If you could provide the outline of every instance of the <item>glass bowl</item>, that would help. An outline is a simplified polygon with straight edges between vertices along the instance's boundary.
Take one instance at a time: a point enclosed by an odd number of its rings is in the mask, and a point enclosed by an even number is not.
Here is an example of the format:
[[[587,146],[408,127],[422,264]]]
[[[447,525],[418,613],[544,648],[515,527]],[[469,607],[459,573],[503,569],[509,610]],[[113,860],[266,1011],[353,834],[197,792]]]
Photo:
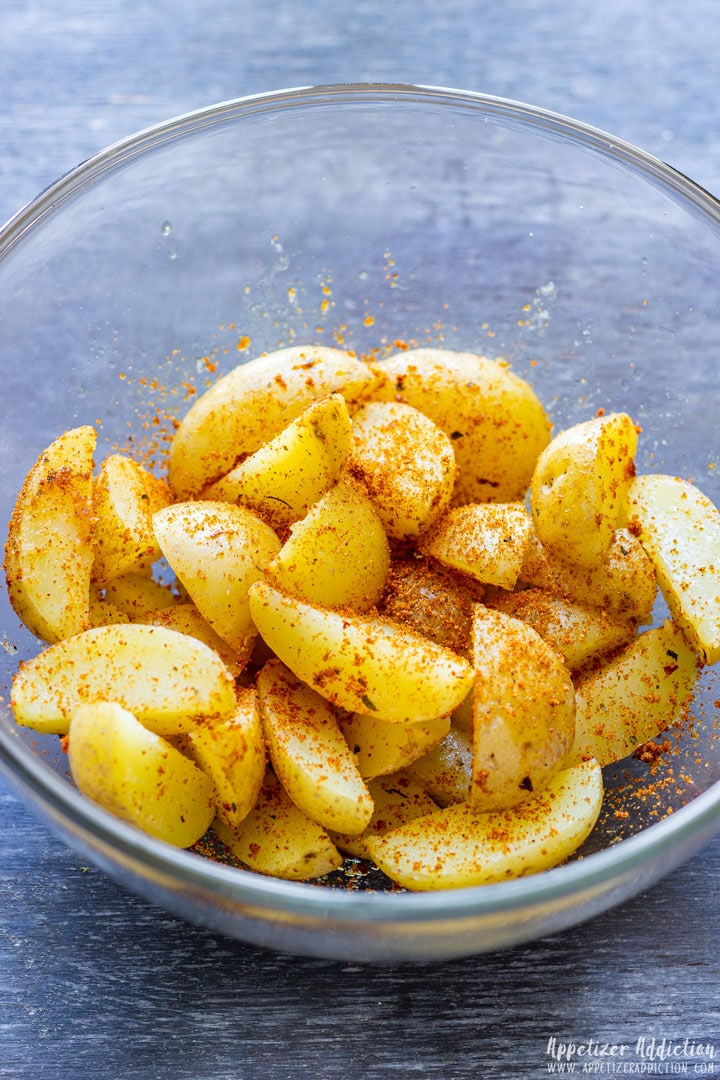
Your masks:
[[[7,522],[23,477],[42,449],[63,430],[82,423],[98,424],[100,452],[139,441],[162,457],[164,432],[203,386],[244,359],[284,345],[314,342],[382,355],[409,344],[428,344],[503,357],[534,386],[560,427],[602,410],[628,410],[643,427],[639,469],[683,474],[720,504],[717,421],[720,410],[718,283],[720,276],[720,203],[690,180],[641,151],[570,119],[506,100],[447,89],[360,85],[293,90],[220,104],[139,133],[95,156],[52,186],[7,224],[0,237],[0,362],[3,386],[0,515]],[[720,827],[720,759],[713,732],[720,692],[717,670],[702,673],[685,733],[675,732],[675,751],[653,766],[632,759],[606,771],[608,795],[600,823],[578,858],[546,873],[501,884],[428,895],[357,887],[357,877],[322,886],[270,879],[156,842],[87,802],[70,784],[58,739],[16,728],[6,705],[0,720],[1,762],[22,799],[73,847],[127,887],[181,916],[243,940],[282,950],[362,961],[452,958],[507,946],[576,924],[640,891],[701,848]],[[38,651],[38,642],[19,625],[2,592],[2,700],[18,662]]]

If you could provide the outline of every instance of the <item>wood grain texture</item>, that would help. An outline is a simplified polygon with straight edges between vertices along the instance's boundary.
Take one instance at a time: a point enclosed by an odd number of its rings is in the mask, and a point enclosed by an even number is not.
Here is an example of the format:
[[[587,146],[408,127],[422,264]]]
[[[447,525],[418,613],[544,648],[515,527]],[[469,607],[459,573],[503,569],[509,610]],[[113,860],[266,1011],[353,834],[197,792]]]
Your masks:
[[[371,968],[274,954],[215,936],[167,915],[121,889],[69,851],[29,815],[0,779],[0,1076],[27,1080],[146,1078],[367,1080],[375,1077],[530,1078],[548,1075],[547,1039],[633,1042],[638,1036],[714,1040],[720,1054],[720,840],[648,892],[583,926],[511,951],[449,963]],[[515,0],[493,5],[460,0],[419,8],[414,0],[366,0],[364,4],[239,0],[157,0],[152,5],[130,0],[27,0],[0,12],[0,219],[4,219],[62,172],[117,138],[173,115],[223,99],[297,84],[378,80],[452,85],[527,100],[603,127],[663,157],[710,188],[720,189],[720,139],[718,123],[720,25],[713,0],[697,0],[691,12],[671,0],[568,5],[560,0]]]

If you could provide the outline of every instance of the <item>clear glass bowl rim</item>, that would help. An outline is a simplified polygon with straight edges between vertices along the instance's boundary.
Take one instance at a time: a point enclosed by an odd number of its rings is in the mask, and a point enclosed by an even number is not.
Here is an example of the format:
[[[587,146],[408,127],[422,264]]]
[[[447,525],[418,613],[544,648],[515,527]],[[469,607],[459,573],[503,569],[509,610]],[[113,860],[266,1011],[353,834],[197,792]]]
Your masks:
[[[489,917],[522,908],[570,899],[574,894],[601,891],[628,878],[653,880],[682,862],[720,830],[720,782],[677,811],[613,847],[534,876],[491,885],[427,893],[352,892],[270,878],[222,864],[159,842],[91,803],[29,750],[16,733],[0,720],[0,765],[12,784],[60,833],[83,837],[84,844],[108,850],[155,875],[159,870],[179,887],[209,893],[240,904],[278,910],[302,917],[331,916],[351,924],[426,922]],[[402,102],[474,109],[490,120],[517,122],[546,135],[566,138],[640,175],[710,223],[720,226],[720,200],[682,173],[639,148],[600,129],[555,112],[509,99],[470,91],[424,85],[359,83],[292,88],[232,99],[171,118],[111,144],[58,179],[7,221],[0,231],[0,259],[5,258],[27,232],[38,227],[46,215],[130,159],[155,149],[162,144],[262,112],[355,102],[382,105]]]

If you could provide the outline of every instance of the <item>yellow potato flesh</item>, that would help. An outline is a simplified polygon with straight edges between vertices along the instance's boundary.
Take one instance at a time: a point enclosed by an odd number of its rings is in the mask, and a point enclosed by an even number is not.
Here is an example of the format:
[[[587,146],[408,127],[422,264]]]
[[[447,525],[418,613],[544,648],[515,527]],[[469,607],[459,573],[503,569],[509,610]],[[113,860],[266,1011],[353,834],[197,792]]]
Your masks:
[[[509,370],[505,363],[474,354],[427,348],[402,352],[377,365],[377,370],[384,378],[383,386],[374,392],[374,397],[405,402],[431,418],[452,441],[458,472],[452,501],[457,505],[473,502],[511,502],[524,498],[539,454],[550,441],[550,425],[543,407],[529,384]]]
[[[226,476],[203,492],[203,498],[238,503],[254,511],[275,528],[283,528],[300,519],[338,480],[351,447],[351,420],[342,395],[334,394],[310,405],[277,436],[261,447]]]
[[[698,671],[698,659],[687,644],[679,628],[669,620],[664,625],[644,632],[616,658],[579,681],[576,687],[577,712],[575,741],[568,761],[578,761],[593,757],[603,766],[628,756],[641,744],[657,736],[679,717],[691,698]]]
[[[542,589],[530,588],[518,592],[494,598],[488,605],[528,624],[563,657],[564,662],[571,671],[576,671],[591,660],[616,648],[629,644],[637,634],[634,621],[613,616],[603,609],[588,607],[563,597],[557,597]]]
[[[519,503],[505,504],[471,504],[450,509],[420,542],[420,549],[446,566],[467,574],[480,582],[510,589],[514,588],[522,568],[525,553],[532,530],[531,521],[523,505]]]
[[[572,746],[575,733],[575,695],[570,673],[558,655],[530,626],[510,616],[477,605],[473,623],[473,659],[475,674],[473,693],[473,780],[469,801],[477,810],[502,810],[526,801],[545,787]]]
[[[643,623],[649,620],[657,593],[657,584],[653,564],[639,541],[624,528],[617,530],[605,559],[595,567],[587,568],[567,563],[543,547],[535,535],[531,536],[526,552],[519,582],[545,589],[556,595],[569,598],[592,607],[606,609],[614,614]]]
[[[373,802],[340,729],[333,710],[323,698],[297,679],[283,664],[276,660],[266,664],[257,678],[257,690],[263,729],[274,770],[289,796],[309,818],[325,828],[351,834],[362,833],[372,816]]]
[[[237,706],[231,715],[224,719],[195,723],[187,736],[188,754],[214,783],[216,812],[220,820],[232,827],[239,825],[251,810],[257,801],[265,773],[267,758],[256,693],[253,689],[241,689],[238,693]]]
[[[566,561],[585,567],[594,567],[605,558],[617,528],[628,488],[634,475],[634,460],[637,443],[637,432],[631,418],[623,412],[596,417],[566,429],[558,434],[540,456],[533,474],[531,485],[532,514],[536,534],[543,544]]]
[[[247,655],[255,634],[248,603],[248,590],[280,548],[280,541],[272,529],[247,509],[222,502],[186,502],[174,504],[158,512],[153,519],[156,536],[165,557],[198,609],[217,634],[240,655]]]
[[[377,603],[381,596],[390,562],[390,548],[383,526],[370,500],[358,485],[346,479],[335,486],[320,499],[303,520],[293,526],[290,537],[267,567],[267,576],[278,587],[306,601],[330,608],[349,607],[361,612]]]
[[[152,514],[171,502],[171,493],[167,485],[136,462],[119,454],[112,454],[104,460],[93,485],[93,502],[95,517],[93,578],[100,585],[124,573],[139,571],[160,557],[160,550],[156,541],[152,525]]]
[[[673,617],[684,630],[692,646],[705,663],[712,665],[720,659],[720,511],[710,499],[689,482],[667,475],[639,476],[634,482],[628,495],[628,510],[641,542],[653,562],[660,587]]]
[[[116,624],[91,629],[55,644],[21,666],[12,683],[11,704],[17,722],[41,732],[66,734],[72,714],[80,705],[112,697],[151,730],[163,736],[187,731],[196,717],[221,717],[230,713],[236,704],[232,677],[218,656],[203,643],[173,630],[139,624]]]
[[[363,482],[389,535],[397,539],[417,536],[437,518],[450,503],[456,474],[455,457],[450,439],[436,424],[421,412],[405,404],[394,402],[372,402],[363,407],[356,415],[353,422],[353,448],[349,467],[352,474]]]
[[[342,857],[325,830],[306,816],[292,801],[272,773],[268,772],[255,806],[237,827],[231,828],[219,819],[214,822],[213,829],[221,841],[248,867],[260,873],[289,880],[308,880],[323,876],[342,865]]]
[[[98,701],[79,706],[71,717],[68,753],[71,774],[79,790],[86,796],[117,816],[165,842],[182,848],[189,847],[204,835],[216,814],[212,780],[164,739],[148,730],[129,712],[117,703]]]
[[[296,675],[328,700],[352,712],[375,713],[392,722],[406,723],[431,719],[448,714],[464,697],[472,680],[472,670],[467,662],[448,650],[383,619],[343,614],[313,606],[289,596],[265,582],[255,582],[249,593],[251,613],[255,624],[267,644]]]
[[[437,809],[437,805],[416,781],[403,771],[369,781],[368,786],[374,805],[373,815],[365,830],[359,836],[352,836],[331,832],[330,837],[338,849],[347,855],[358,858],[370,858],[367,843],[370,836],[383,834],[408,823]]]
[[[150,625],[163,626],[191,636],[204,643],[218,654],[233,676],[239,675],[245,666],[246,658],[240,656],[218,635],[204,618],[193,603],[177,603],[172,606],[148,612],[142,621]]]
[[[170,485],[180,499],[194,496],[235,467],[239,462],[281,431],[305,408],[319,398],[339,391],[349,404],[367,398],[378,378],[367,365],[342,351],[324,347],[302,346],[280,350],[241,365],[222,378],[195,402],[178,427],[170,447],[169,468]]]
[[[411,724],[401,724],[389,723],[381,718],[356,713],[340,721],[341,731],[356,760],[360,775],[367,779],[393,773],[413,763],[430,751],[447,735],[450,729],[450,717],[443,717],[433,720]]]
[[[26,478],[12,514],[5,552],[5,567],[9,599],[17,615],[34,635],[52,644],[85,629],[90,625],[90,580],[93,557],[92,539],[92,473],[96,434],[93,428],[85,425],[67,432],[54,441],[41,455]]]
[[[171,608],[179,602],[177,597],[169,587],[142,573],[130,572],[113,579],[107,584],[105,590],[105,599],[124,613],[127,618],[123,621],[142,622],[147,621],[150,614],[156,611]]]
[[[603,795],[602,772],[597,762],[587,762],[557,773],[543,792],[512,810],[481,813],[464,803],[439,810],[383,835],[368,838],[367,847],[376,864],[394,881],[409,890],[439,890],[489,884],[540,872],[561,863],[581,845],[593,828],[601,807]]]

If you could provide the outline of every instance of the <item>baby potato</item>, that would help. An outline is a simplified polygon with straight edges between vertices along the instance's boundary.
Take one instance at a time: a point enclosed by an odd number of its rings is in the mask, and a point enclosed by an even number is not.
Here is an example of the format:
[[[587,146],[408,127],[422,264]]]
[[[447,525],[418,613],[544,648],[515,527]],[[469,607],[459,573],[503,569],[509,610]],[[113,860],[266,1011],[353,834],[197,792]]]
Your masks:
[[[634,621],[616,616],[600,608],[591,608],[565,598],[556,596],[542,589],[531,588],[518,592],[498,596],[487,602],[488,606],[521,620],[529,625],[562,656],[565,663],[571,671],[576,671],[591,660],[614,649],[628,644],[635,638],[636,628]]]
[[[280,588],[308,602],[331,608],[349,608],[362,612],[375,605],[381,596],[390,562],[390,549],[385,531],[372,502],[359,485],[348,478],[344,478],[321,498],[303,519],[292,526],[290,536],[266,568],[267,578]]]
[[[138,624],[115,624],[91,629],[56,643],[21,666],[14,678],[11,693],[11,705],[17,722],[41,732],[66,735],[72,714],[80,705],[108,699],[109,695],[149,729],[162,736],[177,734],[189,730],[195,717],[226,717],[235,706],[234,684],[230,673],[217,655],[203,643],[170,629]]]
[[[585,567],[595,567],[605,559],[620,519],[628,489],[635,473],[634,461],[637,443],[637,431],[630,417],[625,412],[598,416],[560,432],[540,455],[531,480],[532,515],[536,534],[543,544],[564,560]]]
[[[668,620],[663,625],[642,633],[619,655],[579,680],[576,687],[577,710],[575,739],[568,763],[594,758],[603,766],[627,757],[641,744],[657,736],[679,717],[691,698],[698,671],[697,657],[676,625]]]
[[[544,791],[511,810],[483,813],[464,803],[441,809],[382,835],[369,836],[366,842],[370,856],[388,877],[409,890],[437,890],[489,884],[540,872],[561,863],[581,845],[593,828],[601,809],[603,794],[602,772],[597,762],[586,762],[556,773]]]
[[[575,733],[575,694],[570,674],[559,656],[530,626],[510,616],[477,605],[473,625],[473,653],[475,676],[473,691],[473,779],[469,801],[475,810],[504,810],[518,805],[543,789],[560,766],[573,744]]]
[[[446,649],[387,620],[363,615],[353,616],[314,606],[287,595],[266,582],[258,581],[249,590],[251,615],[266,643],[294,674],[331,702],[349,711],[381,716],[390,722],[409,723],[433,719],[447,714],[463,699],[472,681],[472,670],[468,662]]]
[[[632,515],[630,523],[653,562],[660,588],[672,614],[703,662],[711,665],[720,660],[720,510],[692,484],[679,478],[660,474],[637,477],[629,490],[628,511]]]
[[[453,496],[455,505],[478,502],[512,502],[524,498],[539,454],[550,441],[550,424],[543,407],[529,384],[510,370],[506,363],[475,354],[427,348],[400,352],[375,366],[384,379],[382,386],[372,393],[375,398],[405,402],[428,416],[451,439],[458,470]]]
[[[204,491],[203,498],[240,504],[254,511],[276,529],[283,529],[299,519],[338,481],[351,447],[351,420],[344,400],[340,394],[333,394],[310,405],[274,438],[262,446],[227,475]]]
[[[421,758],[435,747],[450,731],[450,717],[443,717],[433,720],[411,724],[389,723],[381,718],[364,714],[355,713],[340,719],[340,729],[355,758],[359,772],[363,778],[370,779],[397,772]]]
[[[217,817],[213,824],[213,831],[238,859],[254,871],[288,880],[308,880],[324,876],[342,865],[343,859],[325,830],[307,817],[288,796],[272,772],[268,770],[255,806],[238,826],[231,827]]]
[[[248,590],[280,548],[280,542],[275,532],[258,517],[245,508],[221,502],[181,502],[160,510],[153,516],[153,526],[163,554],[200,612],[217,634],[241,657],[249,656],[255,635],[248,604]]]
[[[456,472],[455,460],[452,443],[446,434],[424,414],[408,405],[395,402],[372,402],[360,409],[353,421],[353,447],[348,468],[365,486],[390,537],[397,539],[416,537],[436,519],[450,503]]]
[[[90,582],[93,557],[92,538],[92,473],[96,433],[92,427],[84,426],[69,431],[59,437],[42,453],[26,477],[10,520],[4,563],[10,603],[18,616],[31,632],[46,642],[53,643],[86,629],[90,624]]]
[[[172,502],[172,495],[167,484],[131,459],[119,454],[112,454],[103,461],[93,486],[93,502],[95,518],[93,579],[102,586],[111,579],[127,573],[141,571],[161,555],[152,526],[153,513]]]
[[[212,780],[168,742],[142,725],[132,714],[116,702],[96,701],[77,706],[70,721],[68,753],[71,774],[79,790],[103,808],[167,843],[183,848],[189,847],[204,835],[216,814]]]
[[[349,856],[364,859],[370,859],[367,842],[370,836],[380,835],[436,810],[437,806],[417,782],[405,772],[401,771],[369,781],[368,788],[374,804],[373,815],[363,833],[357,836],[351,836],[330,832],[330,838],[339,850]]]
[[[217,818],[232,828],[239,825],[255,805],[264,779],[267,757],[256,691],[248,688],[238,690],[236,709],[225,718],[195,723],[185,737],[188,754],[201,770],[212,780]]]
[[[509,590],[514,588],[522,568],[525,553],[532,530],[532,524],[523,503],[487,504],[469,504],[449,510],[420,541],[419,548],[446,566],[469,575],[481,583],[495,585]]]
[[[195,401],[175,432],[169,454],[169,479],[171,487],[180,500],[196,496],[212,483],[224,476],[240,462],[280,432],[314,400],[339,392],[350,405],[366,399],[377,382],[377,377],[365,363],[340,350],[315,346],[297,346],[276,351],[239,366],[223,377]]]
[[[356,836],[364,830],[373,813],[373,801],[355,763],[354,757],[343,736],[332,708],[321,696],[299,680],[279,660],[270,660],[260,672],[256,683],[262,725],[274,771],[289,796],[309,818],[325,828]]]
[[[605,559],[597,566],[586,568],[566,562],[545,548],[533,533],[526,549],[519,583],[544,589],[555,595],[568,598],[590,607],[606,609],[615,615],[642,623],[649,621],[657,593],[657,583],[652,562],[640,543],[626,528],[617,529]]]

